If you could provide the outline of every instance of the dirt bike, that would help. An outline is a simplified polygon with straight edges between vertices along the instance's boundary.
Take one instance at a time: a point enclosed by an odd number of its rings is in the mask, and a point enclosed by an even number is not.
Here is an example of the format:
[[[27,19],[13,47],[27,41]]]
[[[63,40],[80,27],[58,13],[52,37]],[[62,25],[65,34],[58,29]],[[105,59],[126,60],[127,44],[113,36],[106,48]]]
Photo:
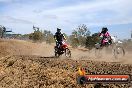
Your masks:
[[[123,47],[122,42],[118,41],[115,43],[114,42],[113,50],[112,51],[115,58],[123,58],[121,57],[125,56],[125,51]]]
[[[116,40],[112,38],[111,41],[113,42],[109,42],[109,38],[106,38],[103,40],[104,44],[96,43],[95,46],[95,56],[99,58],[102,57],[103,53],[103,49],[106,48],[106,50],[112,49],[112,54],[114,57],[115,58],[121,58],[125,55],[125,51],[122,45],[122,42],[118,41],[114,41],[112,40]]]
[[[63,40],[62,45],[58,46],[60,47],[56,46],[54,47],[55,51],[55,57],[58,57],[64,54],[65,54],[66,57],[70,58],[71,56],[71,52],[69,48],[68,49],[68,44],[64,43],[66,42],[64,41]]]

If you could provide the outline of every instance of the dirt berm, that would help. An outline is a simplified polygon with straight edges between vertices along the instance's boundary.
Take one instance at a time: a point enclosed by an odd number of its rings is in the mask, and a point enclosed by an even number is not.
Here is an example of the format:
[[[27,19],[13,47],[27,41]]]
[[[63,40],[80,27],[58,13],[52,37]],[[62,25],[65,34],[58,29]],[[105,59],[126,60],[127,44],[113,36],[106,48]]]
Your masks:
[[[82,85],[78,85],[76,82],[76,75],[79,67],[83,66],[83,67],[87,68],[86,72],[88,73],[101,74],[131,74],[132,76],[132,65],[130,64],[125,64],[114,62],[110,62],[98,61],[92,60],[92,56],[91,59],[86,59],[89,58],[85,56],[86,60],[82,60],[79,58],[83,57],[83,55],[79,57],[75,54],[76,52],[80,53],[84,53],[81,51],[72,49],[73,55],[74,58],[62,58],[64,57],[58,58],[54,58],[53,55],[54,55],[53,50],[54,45],[48,45],[44,43],[40,44],[33,43],[25,41],[15,40],[0,40],[0,88],[131,88],[132,84],[131,83],[127,84],[112,84],[106,85],[108,84],[102,84],[101,87],[97,87],[93,84]]]

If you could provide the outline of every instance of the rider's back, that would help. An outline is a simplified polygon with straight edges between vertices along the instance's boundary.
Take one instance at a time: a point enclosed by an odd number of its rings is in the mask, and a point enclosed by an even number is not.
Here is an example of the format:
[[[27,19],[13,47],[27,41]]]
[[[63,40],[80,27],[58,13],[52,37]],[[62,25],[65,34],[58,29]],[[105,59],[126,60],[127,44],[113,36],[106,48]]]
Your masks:
[[[102,32],[101,31],[100,36],[106,37],[110,37],[110,36],[109,32]]]
[[[60,32],[56,32],[55,35],[57,41],[62,41],[63,39],[63,34]]]

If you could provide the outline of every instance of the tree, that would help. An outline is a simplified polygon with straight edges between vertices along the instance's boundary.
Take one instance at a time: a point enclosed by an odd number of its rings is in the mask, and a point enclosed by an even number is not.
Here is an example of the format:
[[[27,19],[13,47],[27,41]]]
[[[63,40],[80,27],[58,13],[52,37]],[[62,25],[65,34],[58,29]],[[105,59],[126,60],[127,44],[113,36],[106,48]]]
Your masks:
[[[5,33],[6,33],[6,28],[5,27],[0,25],[0,34],[1,38],[3,38]]]
[[[88,36],[86,39],[86,48],[91,49],[93,48],[95,44],[94,40],[92,36]]]
[[[90,32],[85,24],[80,25],[78,26],[77,31],[78,36],[80,36],[85,37],[90,36]]]
[[[68,40],[73,48],[75,48],[79,46],[78,34],[77,30],[73,30],[72,35],[69,36],[69,40]]]
[[[39,30],[39,28],[36,29],[38,30],[34,29],[34,33],[32,33],[29,35],[29,39],[33,40],[34,42],[41,41],[42,41],[43,37],[43,35],[42,31]]]
[[[94,40],[95,43],[99,43],[100,41],[99,33],[96,33],[92,34],[92,36]]]
[[[86,42],[87,35],[88,36],[90,36],[90,32],[86,25],[82,24],[83,25],[79,25],[76,29],[77,30],[73,30],[72,34],[72,38],[73,37],[71,41],[72,41],[71,44],[76,46],[76,47],[80,45],[83,46],[85,46]],[[75,43],[77,44],[74,44]]]
[[[100,42],[100,38],[98,34],[99,33],[96,33],[92,34],[92,36],[87,36],[86,41],[86,46],[85,44],[86,48],[90,49],[94,48],[96,43]]]
[[[33,28],[34,32],[29,35],[29,39],[32,39],[34,41],[40,41],[40,42],[44,41],[49,44],[53,43],[54,41],[54,35],[50,32],[52,31],[43,30],[45,31],[40,30],[40,28],[38,27],[33,26]]]
[[[50,44],[54,42],[54,35],[50,32],[52,31],[48,31],[47,34],[46,39],[47,37],[46,42],[47,43],[49,43]]]
[[[51,31],[44,30],[43,35],[44,42],[45,40],[47,44],[48,42],[50,44],[54,42],[54,36],[51,32]]]
[[[77,30],[73,30],[72,35],[73,37],[77,38],[78,36],[78,34]]]
[[[75,48],[79,46],[79,42],[78,37],[77,39],[74,35],[70,35],[69,38],[71,40],[69,40],[72,47]]]

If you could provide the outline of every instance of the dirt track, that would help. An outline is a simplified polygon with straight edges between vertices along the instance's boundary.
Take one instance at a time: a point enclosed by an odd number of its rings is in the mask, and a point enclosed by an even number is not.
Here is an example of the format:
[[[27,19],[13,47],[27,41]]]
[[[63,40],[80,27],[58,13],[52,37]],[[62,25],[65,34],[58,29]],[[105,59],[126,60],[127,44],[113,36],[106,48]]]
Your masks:
[[[54,56],[54,52],[53,47],[54,49],[54,44],[48,45],[44,43],[37,43],[39,44],[24,41],[16,40],[0,40],[0,88],[34,88],[32,87],[39,88],[46,88],[44,87],[53,88],[62,88],[66,87],[70,88],[75,87],[73,88],[80,87],[84,87],[91,88],[93,85],[80,86],[76,84],[76,75],[78,68],[82,66],[88,68],[88,73],[105,74],[131,74],[132,76],[132,63],[130,51],[126,52],[126,56],[121,60],[117,62],[118,61],[112,60],[114,59],[107,55],[106,54],[105,58],[96,58],[94,55],[94,51],[89,51],[85,49],[72,49],[71,47],[72,54],[72,58],[68,59],[63,56],[59,58],[58,59],[53,57]],[[111,84],[110,86],[109,84],[109,88],[129,88],[128,85],[123,85],[125,84],[120,85],[116,84],[116,85]],[[108,85],[106,86],[102,85],[105,86],[102,88],[104,88],[108,87]]]
[[[25,41],[15,40],[1,40],[0,46],[1,50],[0,52],[0,56],[5,56],[10,54],[13,55],[34,55],[46,57],[53,57],[54,55],[54,44],[49,45],[45,43],[33,43]],[[95,55],[95,50],[92,50],[90,51],[84,48],[80,48],[76,49],[70,48],[70,49],[72,53],[72,58],[69,58],[75,60],[81,59],[90,60],[98,61],[113,62],[118,62],[124,64],[132,64],[132,54],[131,56],[132,50],[129,50],[129,52],[126,48],[125,51],[126,52],[125,56],[119,59],[114,59],[116,58],[112,57],[112,53],[111,52],[107,53],[103,53],[105,54],[100,58],[97,58]],[[63,55],[62,58],[65,58]],[[130,49],[129,47],[128,49]]]

